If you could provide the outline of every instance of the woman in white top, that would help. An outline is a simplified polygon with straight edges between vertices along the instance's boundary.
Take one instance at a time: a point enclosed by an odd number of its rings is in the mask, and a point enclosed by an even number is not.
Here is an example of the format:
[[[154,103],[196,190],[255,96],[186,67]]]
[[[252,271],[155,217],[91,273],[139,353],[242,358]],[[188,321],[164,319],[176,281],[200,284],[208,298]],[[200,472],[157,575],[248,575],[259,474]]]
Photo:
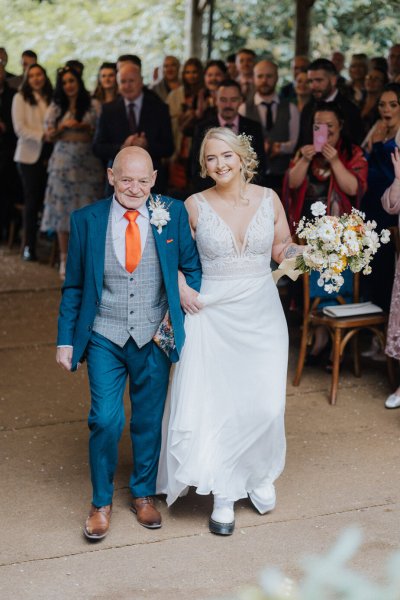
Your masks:
[[[24,248],[22,258],[27,261],[36,260],[36,244],[38,213],[42,207],[47,178],[47,162],[51,153],[52,145],[46,142],[44,130],[44,117],[52,96],[52,86],[44,68],[37,64],[32,64],[26,70],[20,91],[14,97],[12,107],[12,117],[14,129],[18,139],[14,157],[22,182],[24,194]]]

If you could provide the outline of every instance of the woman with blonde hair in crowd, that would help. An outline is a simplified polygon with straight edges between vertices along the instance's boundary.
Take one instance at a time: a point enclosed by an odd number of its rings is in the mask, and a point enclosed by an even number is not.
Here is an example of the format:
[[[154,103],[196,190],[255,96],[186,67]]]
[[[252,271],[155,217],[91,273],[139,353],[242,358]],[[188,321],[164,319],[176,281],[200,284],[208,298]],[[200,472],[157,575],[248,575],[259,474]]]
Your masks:
[[[164,436],[158,483],[159,493],[166,493],[169,506],[191,486],[195,486],[198,494],[214,494],[214,507],[208,526],[213,534],[230,535],[234,529],[234,501],[249,497],[259,513],[269,512],[275,505],[274,482],[283,469],[285,460],[284,416],[288,349],[287,325],[277,289],[271,273],[271,257],[278,263],[301,252],[302,248],[292,243],[288,225],[282,203],[274,191],[251,183],[257,168],[257,156],[245,134],[237,136],[229,128],[213,128],[206,133],[200,151],[201,175],[213,178],[215,185],[201,193],[190,196],[186,202],[191,228],[198,247],[203,273],[201,292],[198,296],[180,279],[181,302],[187,313],[185,324],[186,340],[184,349],[173,378],[168,433]]]
[[[38,64],[31,64],[25,71],[20,91],[13,97],[12,116],[14,130],[18,138],[14,159],[22,182],[24,198],[23,227],[23,261],[36,261],[36,243],[38,224],[38,214],[42,207],[47,178],[47,163],[52,150],[52,145],[48,143],[44,128],[44,118],[52,96],[53,88],[44,68]]]

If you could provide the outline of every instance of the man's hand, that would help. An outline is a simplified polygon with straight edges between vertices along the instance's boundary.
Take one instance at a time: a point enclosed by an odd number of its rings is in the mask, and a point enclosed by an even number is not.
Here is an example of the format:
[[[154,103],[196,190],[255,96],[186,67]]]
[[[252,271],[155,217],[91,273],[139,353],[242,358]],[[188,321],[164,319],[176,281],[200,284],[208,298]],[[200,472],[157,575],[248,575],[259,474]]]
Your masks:
[[[132,146],[136,146],[140,147],[144,149],[147,149],[148,145],[147,139],[145,133],[143,132],[139,134],[135,134],[131,136],[132,140],[130,145]]]
[[[273,142],[270,154],[270,158],[273,158],[281,154],[281,143],[279,142]]]
[[[72,364],[72,360],[73,348],[71,347],[58,347],[56,354],[56,362],[63,368],[68,371],[71,371]]]

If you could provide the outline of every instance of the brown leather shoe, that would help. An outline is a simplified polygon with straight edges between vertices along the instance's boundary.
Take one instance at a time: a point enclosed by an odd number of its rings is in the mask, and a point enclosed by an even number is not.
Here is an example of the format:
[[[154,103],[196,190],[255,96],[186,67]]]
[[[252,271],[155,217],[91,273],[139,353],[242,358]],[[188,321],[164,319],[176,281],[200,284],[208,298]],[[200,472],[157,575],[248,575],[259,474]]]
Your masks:
[[[161,528],[161,515],[154,505],[154,499],[151,497],[143,497],[141,498],[133,498],[131,506],[131,511],[137,515],[138,523],[147,528]]]
[[[84,530],[84,535],[90,540],[94,541],[103,539],[107,535],[111,517],[112,505],[109,505],[101,507],[95,507],[92,503],[90,511],[85,523]]]

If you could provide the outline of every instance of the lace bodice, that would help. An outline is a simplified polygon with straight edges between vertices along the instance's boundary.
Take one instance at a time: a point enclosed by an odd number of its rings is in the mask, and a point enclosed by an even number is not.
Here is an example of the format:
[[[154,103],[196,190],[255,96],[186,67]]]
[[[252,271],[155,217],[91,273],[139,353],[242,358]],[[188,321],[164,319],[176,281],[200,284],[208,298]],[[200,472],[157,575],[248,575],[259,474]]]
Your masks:
[[[274,235],[274,213],[272,193],[270,189],[265,189],[261,203],[249,224],[246,232],[242,249],[238,248],[233,232],[226,222],[222,219],[200,193],[195,196],[199,214],[196,229],[196,241],[202,265],[203,278],[228,279],[254,277],[263,276],[270,272],[271,251]]]

